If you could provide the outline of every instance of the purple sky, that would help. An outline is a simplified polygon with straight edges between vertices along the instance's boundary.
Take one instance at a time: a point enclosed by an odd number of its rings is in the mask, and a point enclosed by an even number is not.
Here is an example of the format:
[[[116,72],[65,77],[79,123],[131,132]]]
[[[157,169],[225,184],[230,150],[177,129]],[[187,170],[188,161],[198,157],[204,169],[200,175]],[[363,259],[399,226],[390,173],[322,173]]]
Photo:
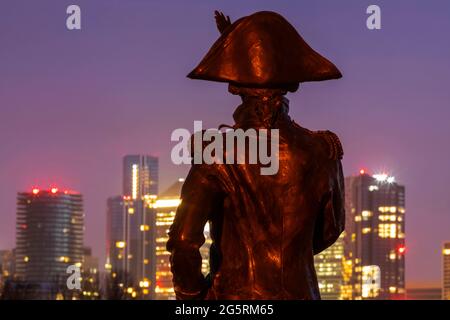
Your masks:
[[[342,71],[344,78],[338,81],[306,84],[296,93],[289,95],[292,116],[298,123],[313,130],[329,129],[339,134],[345,148],[344,165],[346,175],[355,174],[362,166],[373,172],[384,169],[396,176],[399,182],[406,185],[407,217],[407,285],[440,281],[440,245],[445,240],[450,240],[450,143],[450,58],[450,1],[346,1],[260,1],[231,1],[69,0],[37,1],[3,0],[0,9],[0,249],[14,247],[16,193],[36,185],[45,187],[51,184],[78,190],[84,195],[86,216],[86,243],[94,248],[94,254],[104,257],[105,220],[106,198],[121,192],[121,157],[131,153],[149,153],[160,157],[160,184],[163,189],[188,171],[188,166],[178,167],[170,164],[171,130],[182,127],[192,130],[194,120],[203,120],[206,127],[232,122],[231,114],[240,101],[228,93],[225,84],[188,80],[185,76],[200,60],[218,36],[213,19],[213,9],[220,9],[235,19],[258,10],[274,10],[284,15],[313,47],[334,62]],[[66,7],[74,2],[82,8],[82,31],[68,31],[65,27]],[[365,24],[367,6],[375,2],[382,8],[382,30],[369,32]]]

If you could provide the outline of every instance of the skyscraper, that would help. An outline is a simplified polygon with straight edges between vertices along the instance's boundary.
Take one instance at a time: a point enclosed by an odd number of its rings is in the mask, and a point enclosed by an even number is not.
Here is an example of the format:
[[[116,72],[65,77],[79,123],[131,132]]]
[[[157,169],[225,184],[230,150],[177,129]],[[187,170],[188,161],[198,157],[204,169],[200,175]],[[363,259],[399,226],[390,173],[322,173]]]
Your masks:
[[[314,260],[321,297],[324,300],[337,300],[342,299],[342,293],[344,281],[343,267],[344,261],[344,240],[343,242],[344,233],[338,239],[331,247],[314,256]]]
[[[61,191],[56,188],[48,190],[40,190],[36,188],[29,192],[22,192],[18,194],[17,201],[16,255],[16,278],[28,285],[36,287],[34,298],[55,299],[55,294],[66,289],[66,281],[68,276],[66,270],[69,265],[82,266],[83,251],[84,219],[82,195],[78,193],[70,191]]]
[[[145,197],[140,200],[133,200],[128,196],[116,197],[108,199],[107,223],[108,227],[107,232],[108,261],[106,266],[110,268],[112,278],[116,278],[118,284],[125,289],[130,298],[153,299],[154,280],[156,264],[155,259],[155,211],[150,204],[154,202],[154,197]]]
[[[362,169],[359,175],[346,178],[346,226],[345,253],[346,259],[351,265],[351,273],[348,280],[351,286],[353,299],[404,299],[405,291],[405,187],[396,183],[394,178],[385,174],[369,175]]]
[[[170,254],[166,249],[166,244],[168,240],[168,235],[169,229],[174,220],[177,208],[181,202],[180,198],[181,190],[184,180],[180,179],[159,196],[154,205],[156,212],[156,275],[155,298],[159,300],[175,299],[175,295],[172,280],[172,275],[170,267]],[[209,248],[211,244],[211,240],[209,236],[209,225],[205,226],[205,244],[199,249],[202,256],[202,271],[205,276],[209,271]]]
[[[443,300],[450,300],[450,242],[446,242],[443,246],[442,254],[443,262],[443,266],[442,297]]]
[[[154,280],[156,264],[155,259],[155,211],[151,204],[155,201],[158,188],[158,158],[142,155],[130,155],[123,158],[123,195],[109,198],[107,204],[107,268],[111,273],[112,278],[126,293],[126,298],[138,298],[153,299],[155,281]]]
[[[123,196],[130,196],[132,200],[139,199],[146,195],[158,195],[158,178],[159,174],[158,163],[158,159],[159,158],[147,155],[128,155],[123,158]]]

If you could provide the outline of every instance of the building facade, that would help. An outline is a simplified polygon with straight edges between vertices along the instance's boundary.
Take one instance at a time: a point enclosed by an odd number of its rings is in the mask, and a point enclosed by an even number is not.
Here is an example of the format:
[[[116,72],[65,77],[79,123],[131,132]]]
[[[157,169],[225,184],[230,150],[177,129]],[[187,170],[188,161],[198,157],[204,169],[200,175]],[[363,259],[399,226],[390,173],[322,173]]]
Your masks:
[[[168,240],[168,232],[174,220],[177,208],[181,202],[180,198],[181,188],[184,182],[184,179],[180,179],[167,190],[159,196],[154,205],[156,212],[156,275],[155,298],[159,300],[171,300],[175,299],[175,295],[172,280],[172,275],[170,267],[170,254],[166,249],[166,244]],[[209,273],[209,249],[211,244],[211,240],[209,236],[209,224],[205,226],[205,244],[199,249],[202,256],[202,271],[205,276]]]
[[[158,193],[159,165],[157,157],[146,155],[128,155],[123,158],[123,189],[122,194],[125,196],[130,196],[134,201],[145,195],[157,195]]]
[[[16,250],[15,257],[16,261],[15,280],[28,287],[34,287],[29,298],[54,299],[59,295],[63,294],[63,298],[67,298],[76,292],[67,292],[66,285],[67,275],[66,271],[69,265],[75,265],[81,267],[83,260],[83,247],[84,225],[83,200],[80,193],[69,191],[62,191],[56,188],[48,190],[40,190],[36,188],[29,192],[18,193],[17,203]]]
[[[405,255],[406,251],[405,240],[405,187],[396,183],[394,178],[385,174],[369,175],[363,169],[359,175],[346,178],[346,236],[344,240],[347,275],[347,281],[346,298],[355,299],[405,299]]]
[[[149,196],[139,200],[133,200],[127,196],[108,198],[107,225],[107,241],[108,255],[106,267],[111,272],[111,277],[116,278],[118,285],[125,290],[129,298],[150,299],[154,299],[155,271],[156,266],[155,255],[155,211],[153,207],[154,197]]]
[[[445,300],[450,300],[450,242],[446,242],[443,246],[442,254],[443,264],[442,285],[442,299]]]
[[[0,250],[0,299],[1,299],[4,287],[5,287],[5,283],[14,279],[15,269],[15,250]]]
[[[92,255],[92,249],[89,247],[84,247],[83,252],[83,262],[81,270],[81,274],[82,278],[81,285],[80,299],[87,300],[96,300],[101,299],[100,290],[99,262],[98,258]]]
[[[344,280],[344,235],[343,233],[332,246],[320,253],[314,256],[314,261],[321,297],[324,300],[338,300],[342,299]]]
[[[109,283],[115,283],[117,288],[110,290],[121,291],[125,293],[123,298],[138,299],[154,299],[156,265],[155,256],[155,210],[152,205],[156,200],[156,194],[158,190],[158,159],[147,155],[130,155],[123,158],[123,195],[109,198],[107,202],[107,257],[106,268],[110,275]]]

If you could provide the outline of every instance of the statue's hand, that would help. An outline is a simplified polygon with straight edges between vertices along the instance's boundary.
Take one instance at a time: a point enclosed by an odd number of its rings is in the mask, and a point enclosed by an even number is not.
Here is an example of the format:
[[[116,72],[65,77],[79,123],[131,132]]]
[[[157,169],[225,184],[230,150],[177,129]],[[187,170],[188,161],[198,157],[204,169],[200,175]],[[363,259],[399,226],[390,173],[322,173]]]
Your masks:
[[[226,16],[223,13],[216,10],[215,13],[215,18],[217,27],[220,33],[223,33],[227,27],[231,25],[231,21],[229,16],[224,17]]]

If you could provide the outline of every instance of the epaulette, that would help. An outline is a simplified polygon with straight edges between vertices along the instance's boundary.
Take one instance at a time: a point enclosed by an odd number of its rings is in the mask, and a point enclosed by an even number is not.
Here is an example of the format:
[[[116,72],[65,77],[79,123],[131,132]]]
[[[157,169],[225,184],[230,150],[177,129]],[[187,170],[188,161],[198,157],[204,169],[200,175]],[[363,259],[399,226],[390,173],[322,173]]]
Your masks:
[[[334,133],[330,131],[326,130],[327,131],[315,131],[314,134],[317,135],[326,141],[326,142],[329,147],[329,159],[334,160],[341,160],[343,157],[344,152],[343,151],[342,145],[337,135]]]

